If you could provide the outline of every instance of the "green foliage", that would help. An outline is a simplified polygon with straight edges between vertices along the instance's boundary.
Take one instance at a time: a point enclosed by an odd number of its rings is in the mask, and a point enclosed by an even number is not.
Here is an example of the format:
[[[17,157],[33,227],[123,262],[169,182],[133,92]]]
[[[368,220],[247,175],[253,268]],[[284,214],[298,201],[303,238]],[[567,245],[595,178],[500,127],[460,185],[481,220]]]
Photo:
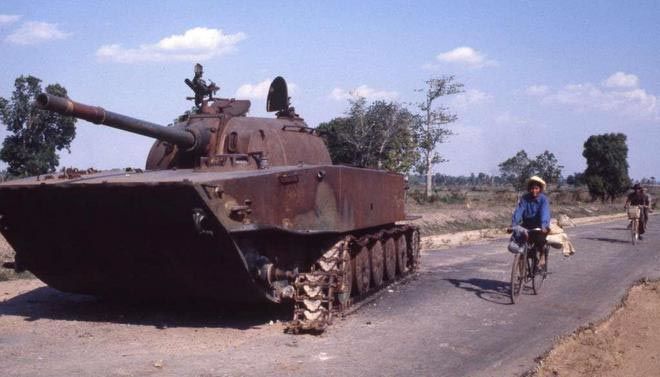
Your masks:
[[[415,118],[406,108],[399,104],[393,102],[377,101],[369,105],[364,98],[360,98],[349,101],[350,105],[345,117],[340,117],[319,125],[318,130],[325,140],[334,163],[342,163],[362,167],[379,168],[399,172],[405,172],[411,169],[417,157],[412,131]]]
[[[593,199],[600,199],[603,201],[607,199],[612,201],[617,197],[625,193],[630,185],[631,181],[628,175],[628,165],[627,161],[628,149],[626,142],[627,136],[622,133],[608,133],[610,134],[594,135],[590,136],[584,144],[584,148],[583,155],[587,161],[587,167],[584,173],[584,178]]]
[[[409,194],[412,199],[418,204],[432,203],[453,204],[464,204],[468,196],[464,193],[456,191],[452,191],[447,194],[442,194],[435,192],[428,196],[423,192],[415,190]]]
[[[537,175],[544,179],[548,184],[559,182],[561,175],[561,170],[563,166],[559,164],[554,154],[546,150],[541,154],[536,156],[534,160],[530,159],[525,151],[521,150],[514,156],[506,160],[498,165],[503,179],[512,184],[516,189],[520,190],[524,189],[528,178],[534,175]]]
[[[60,162],[57,152],[63,149],[69,150],[70,144],[75,136],[75,118],[37,109],[33,106],[32,101],[42,90],[40,84],[41,80],[32,76],[21,76],[15,80],[15,88],[11,100],[0,97],[0,121],[5,125],[10,133],[5,139],[0,150],[0,159],[8,163],[7,173],[13,176],[25,176],[42,174],[54,171]],[[45,92],[52,95],[66,97],[67,93],[65,88],[57,84],[47,86]]]
[[[498,165],[502,177],[516,188],[520,190],[524,188],[526,179],[531,176],[531,167],[532,162],[525,151],[521,150],[514,156],[506,160]]]
[[[585,173],[577,172],[573,174],[566,177],[566,183],[570,185],[574,185],[577,186],[586,184],[584,174]]]
[[[532,171],[534,175],[537,175],[544,179],[548,183],[558,183],[560,180],[563,167],[564,166],[560,165],[554,154],[546,150],[542,154],[538,155],[532,163]]]

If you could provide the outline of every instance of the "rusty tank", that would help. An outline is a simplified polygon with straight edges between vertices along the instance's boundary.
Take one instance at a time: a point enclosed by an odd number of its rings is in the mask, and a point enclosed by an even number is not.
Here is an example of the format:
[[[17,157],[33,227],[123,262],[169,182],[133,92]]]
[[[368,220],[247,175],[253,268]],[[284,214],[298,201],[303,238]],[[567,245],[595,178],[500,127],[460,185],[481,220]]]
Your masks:
[[[197,65],[194,80],[184,80],[194,92],[195,107],[178,122],[167,127],[46,94],[36,97],[36,107],[156,139],[147,157],[145,168],[102,171],[66,169],[60,172],[0,183],[0,231],[15,250],[15,262],[5,267],[29,271],[50,286],[62,291],[111,297],[159,299],[189,299],[227,303],[290,303],[294,309],[290,330],[323,330],[335,316],[354,302],[417,269],[420,252],[418,228],[405,223],[404,200],[406,186],[403,175],[379,170],[333,165],[323,139],[291,108],[286,83],[280,76],[271,83],[266,109],[277,114],[272,118],[248,117],[251,101],[212,97],[218,88],[201,80],[201,67]]]

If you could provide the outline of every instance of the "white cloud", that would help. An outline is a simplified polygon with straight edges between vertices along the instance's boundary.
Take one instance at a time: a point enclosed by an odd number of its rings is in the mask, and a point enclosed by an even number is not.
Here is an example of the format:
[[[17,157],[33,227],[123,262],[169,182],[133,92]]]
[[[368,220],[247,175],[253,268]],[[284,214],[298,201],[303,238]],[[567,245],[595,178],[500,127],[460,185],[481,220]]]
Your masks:
[[[239,87],[235,94],[236,99],[237,98],[265,99],[268,93],[271,81],[267,79],[256,84],[244,84]]]
[[[633,74],[627,74],[620,71],[613,74],[604,81],[603,84],[604,86],[612,88],[634,88],[638,87],[639,81],[638,77]]]
[[[470,47],[466,46],[461,46],[449,51],[437,55],[437,60],[450,63],[462,64],[472,68],[478,68],[495,65],[498,63],[493,60],[488,60],[485,55]]]
[[[235,94],[235,98],[246,99],[266,99],[267,97],[270,86],[272,79],[266,79],[262,81],[255,84],[247,83],[242,85],[236,90]],[[295,95],[299,87],[294,83],[287,83],[288,95],[290,96]]]
[[[377,90],[366,85],[361,85],[353,89],[348,91],[340,88],[336,88],[331,91],[330,97],[336,100],[347,100],[347,99],[363,97],[369,100],[386,100],[390,101],[395,99],[398,97],[398,93],[394,91]]]
[[[24,45],[38,44],[39,43],[54,40],[64,39],[71,35],[70,33],[66,33],[60,30],[59,29],[57,24],[30,21],[24,23],[16,30],[5,38],[5,41],[15,44]]]
[[[541,96],[547,94],[549,90],[549,87],[545,85],[532,85],[527,88],[526,88],[525,92],[527,95],[534,96]]]
[[[472,105],[476,105],[484,103],[489,101],[492,99],[492,95],[475,89],[471,89],[459,94],[455,95],[452,102],[455,107],[459,108],[464,109]]]
[[[245,33],[225,34],[222,30],[198,27],[186,31],[179,35],[173,35],[162,39],[156,43],[142,45],[137,48],[125,48],[118,44],[103,45],[96,52],[97,58],[122,63],[177,61],[204,61],[233,51],[236,44],[246,38]]]
[[[559,90],[544,97],[541,102],[548,104],[557,104],[569,106],[580,111],[602,111],[640,118],[649,118],[660,121],[660,114],[657,97],[643,89],[630,86],[638,84],[637,76],[621,74],[618,72],[603,81],[603,85],[595,85],[591,83],[571,84],[565,86]]]
[[[22,17],[19,15],[10,15],[0,14],[0,25],[10,24],[15,22],[19,20]]]
[[[507,125],[526,125],[531,123],[528,120],[512,114],[507,111],[503,113],[496,116],[495,121],[496,124]]]

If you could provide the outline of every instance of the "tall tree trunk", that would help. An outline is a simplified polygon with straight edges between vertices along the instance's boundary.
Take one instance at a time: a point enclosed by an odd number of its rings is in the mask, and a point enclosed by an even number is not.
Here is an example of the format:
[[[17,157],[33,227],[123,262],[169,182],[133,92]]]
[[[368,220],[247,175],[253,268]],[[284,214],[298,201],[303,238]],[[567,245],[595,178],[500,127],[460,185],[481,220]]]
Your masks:
[[[432,178],[433,146],[431,142],[430,150],[427,151],[426,167],[427,171],[426,184],[426,197],[427,201],[430,197],[432,192]],[[427,117],[426,122],[427,129],[426,131],[429,138],[431,138],[431,127],[432,129],[431,120],[431,98],[427,96],[426,117]]]
[[[427,155],[426,168],[427,166],[426,187],[426,198],[429,199],[432,191],[432,154],[430,151]]]

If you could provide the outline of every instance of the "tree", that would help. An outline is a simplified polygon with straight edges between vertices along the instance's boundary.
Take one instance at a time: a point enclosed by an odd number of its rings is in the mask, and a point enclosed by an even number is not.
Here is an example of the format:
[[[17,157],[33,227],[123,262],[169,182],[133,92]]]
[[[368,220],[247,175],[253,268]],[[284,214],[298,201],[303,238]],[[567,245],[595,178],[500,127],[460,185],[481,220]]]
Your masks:
[[[516,155],[506,160],[498,165],[503,179],[512,184],[515,188],[520,190],[524,188],[527,178],[531,176],[532,168],[532,162],[524,150],[520,150]]]
[[[584,173],[582,172],[577,172],[573,174],[566,177],[566,184],[578,186],[586,184],[585,183]]]
[[[416,119],[414,115],[403,106],[394,102],[376,101],[368,106],[365,98],[360,97],[349,101],[350,106],[345,117],[335,118],[328,122],[319,125],[318,130],[324,138],[328,147],[333,163],[344,163],[362,167],[380,168],[400,172],[406,172],[412,167],[417,158],[412,131]]]
[[[559,163],[554,154],[546,150],[542,154],[538,155],[532,163],[531,169],[534,174],[539,176],[545,180],[547,184],[554,183],[558,183],[561,177],[561,173],[563,168]]]
[[[7,172],[13,176],[25,176],[42,174],[54,171],[60,162],[56,151],[69,150],[70,144],[75,136],[75,118],[37,109],[32,104],[33,99],[42,92],[40,84],[41,80],[32,76],[21,76],[15,80],[15,89],[10,100],[0,97],[0,121],[5,125],[10,133],[5,139],[0,150],[0,159],[8,163]],[[65,88],[57,84],[47,85],[45,92],[52,95],[66,97],[67,93]]]
[[[626,142],[627,136],[622,133],[608,133],[610,134],[594,135],[590,136],[584,144],[584,148],[583,155],[587,161],[587,167],[584,173],[584,179],[588,187],[592,199],[600,199],[604,201],[608,199],[612,201],[617,197],[625,193],[629,187],[631,182],[628,173],[628,165],[627,160],[628,148]]]
[[[558,183],[561,177],[561,171],[563,167],[559,163],[554,154],[546,150],[541,154],[536,156],[534,160],[530,160],[526,152],[521,149],[515,156],[508,159],[498,165],[502,176],[505,180],[512,184],[516,189],[521,190],[525,188],[526,181],[530,176],[537,175],[544,179],[548,184],[553,183]]]
[[[415,134],[420,155],[420,160],[416,168],[420,174],[426,174],[426,198],[430,197],[432,190],[433,165],[445,161],[435,150],[437,145],[445,142],[448,137],[454,133],[445,126],[457,120],[457,115],[449,113],[447,107],[434,107],[434,102],[440,98],[445,96],[459,93],[463,91],[463,84],[456,82],[454,76],[443,76],[443,77],[431,79],[425,82],[427,86],[425,89],[418,89],[417,91],[425,93],[425,100],[417,104],[421,112],[420,120],[416,125],[415,130]]]

